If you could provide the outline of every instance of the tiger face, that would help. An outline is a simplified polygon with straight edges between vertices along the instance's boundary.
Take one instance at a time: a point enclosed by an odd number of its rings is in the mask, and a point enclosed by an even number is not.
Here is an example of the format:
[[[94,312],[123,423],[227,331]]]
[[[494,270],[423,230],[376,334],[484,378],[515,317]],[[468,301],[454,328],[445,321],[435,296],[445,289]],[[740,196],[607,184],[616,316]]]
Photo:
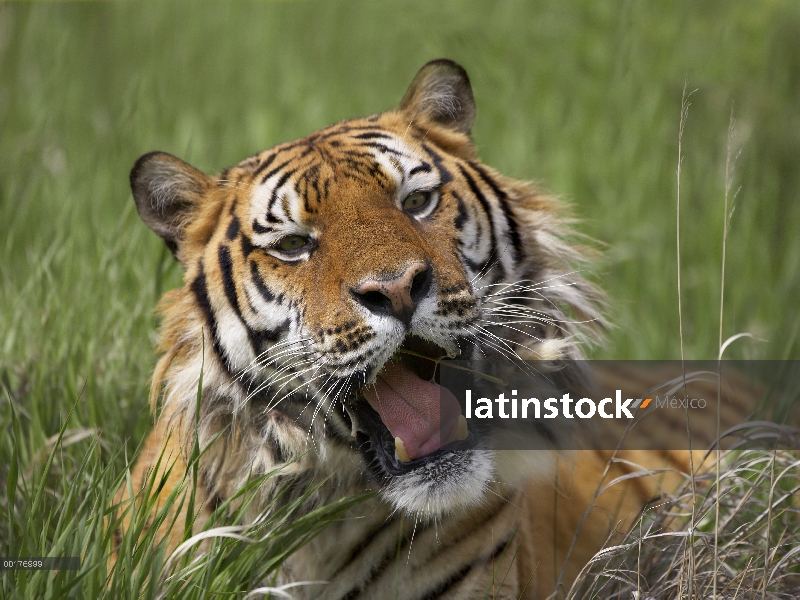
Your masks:
[[[169,154],[149,153],[137,161],[130,177],[140,217],[165,241],[185,269],[185,286],[169,294],[163,303],[162,358],[154,378],[153,393],[164,391],[164,407],[170,414],[193,415],[199,378],[203,370],[203,391],[198,420],[201,442],[232,445],[207,455],[205,470],[215,494],[231,494],[249,477],[297,460],[298,478],[334,473],[344,487],[377,486],[394,509],[431,518],[479,503],[498,469],[486,435],[468,429],[455,397],[435,382],[437,359],[500,356],[555,359],[579,357],[576,342],[598,318],[595,290],[570,269],[580,255],[563,237],[564,222],[554,201],[492,171],[477,160],[469,133],[476,113],[468,77],[462,68],[449,60],[429,62],[417,75],[397,110],[366,118],[348,120],[251,157],[211,178]],[[237,433],[234,440],[218,434],[225,429]]]

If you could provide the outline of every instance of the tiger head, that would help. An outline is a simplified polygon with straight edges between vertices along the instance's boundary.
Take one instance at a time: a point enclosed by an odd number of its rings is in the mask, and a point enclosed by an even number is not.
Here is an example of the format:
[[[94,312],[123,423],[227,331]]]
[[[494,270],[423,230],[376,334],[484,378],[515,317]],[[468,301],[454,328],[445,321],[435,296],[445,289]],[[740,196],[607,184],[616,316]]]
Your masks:
[[[565,239],[566,222],[556,201],[479,163],[470,134],[476,110],[467,73],[452,61],[436,60],[422,67],[396,110],[366,118],[348,120],[253,156],[212,178],[169,154],[154,152],[139,158],[130,175],[139,215],[166,243],[185,270],[185,284],[162,300],[161,358],[154,377],[153,398],[163,391],[165,412],[197,427],[201,442],[221,449],[206,452],[204,468],[217,493],[231,494],[252,476],[287,464],[296,478],[334,475],[338,486],[376,486],[395,509],[432,517],[480,502],[497,468],[486,438],[467,428],[455,398],[434,381],[435,360],[499,355],[554,360],[579,357],[579,342],[599,319],[597,293],[573,269],[582,254]],[[202,370],[202,400],[195,402]]]

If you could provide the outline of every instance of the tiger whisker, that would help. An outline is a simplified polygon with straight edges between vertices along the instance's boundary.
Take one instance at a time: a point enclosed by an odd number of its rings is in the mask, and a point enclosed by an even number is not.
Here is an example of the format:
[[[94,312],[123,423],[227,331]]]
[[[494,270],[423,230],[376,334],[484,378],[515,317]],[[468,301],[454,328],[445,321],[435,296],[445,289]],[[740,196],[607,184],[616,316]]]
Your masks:
[[[493,490],[491,486],[487,485],[486,488],[487,491],[492,494],[499,498],[508,504],[520,510],[522,508],[498,492]],[[502,485],[509,485],[499,481],[488,479],[485,480],[485,482],[490,483],[496,483]]]
[[[482,338],[484,344],[496,351],[504,357],[518,365],[523,370],[527,372],[534,372],[535,370],[511,347],[507,341],[493,333],[480,327],[472,329]],[[515,343],[521,347],[527,347],[522,344]]]
[[[312,366],[293,373],[284,377],[285,380],[278,389],[274,391],[273,400],[266,409],[270,410],[277,406],[281,401],[292,394],[293,392],[308,386],[317,379],[326,375],[325,373],[318,376],[316,375],[322,367],[318,364],[314,364],[314,361],[311,361]],[[315,372],[314,373],[311,378],[305,381],[298,387],[276,400],[274,399],[289,383],[311,371]]]
[[[315,360],[313,353],[307,352],[303,354],[297,354],[293,356],[284,364],[277,367],[265,380],[267,383],[273,383],[275,379],[279,377],[288,370],[292,370],[298,365],[307,364]],[[267,364],[263,367],[266,368]]]
[[[330,395],[330,391],[325,391],[325,387],[327,386],[328,382],[334,379],[334,387],[339,380],[334,378],[334,373],[322,374],[327,376],[327,377],[318,390],[311,396],[300,413],[301,416],[311,403],[317,404],[312,417],[308,432],[310,435],[311,428],[321,406],[326,400],[331,401]]]
[[[219,179],[218,183],[222,184],[226,187],[234,189],[250,190],[256,187],[254,184],[247,182],[240,181],[236,182],[229,180],[223,179]]]
[[[271,347],[254,358],[245,370],[257,367],[261,367],[268,366],[271,362],[275,362],[281,357],[292,352],[298,352],[311,344],[310,338],[304,338],[302,339],[282,342]],[[302,348],[294,348],[299,345]]]
[[[514,282],[502,282],[483,285],[480,289],[484,287],[510,287],[517,286],[521,284],[525,284],[525,289],[534,289],[544,283],[548,283],[555,280],[573,275],[579,275],[585,271],[578,269],[571,271],[557,274],[548,279],[537,281],[526,279],[518,280]]]
[[[516,353],[507,343],[504,339],[479,325],[472,325],[469,329],[477,333],[484,338],[484,341],[491,342],[493,345],[489,347],[499,350],[505,350],[512,353],[516,357]]]
[[[538,325],[545,325],[554,328],[563,333],[568,335],[569,331],[561,325],[569,323],[561,320],[534,318],[532,319],[518,320],[510,319],[496,320],[482,319],[479,323],[492,327],[500,327],[517,324],[517,325],[528,324],[533,326]]]
[[[246,367],[239,372],[235,379],[241,382],[248,374],[255,373],[261,373],[271,366],[278,364],[281,359],[285,359],[286,357],[293,358],[307,356],[309,352],[304,352],[304,348],[288,348],[268,360],[260,359],[255,359]],[[279,371],[285,368],[285,364],[277,369]],[[290,365],[296,363],[290,362]]]
[[[306,360],[300,360],[284,367],[278,371],[271,377],[260,383],[258,387],[253,392],[248,395],[247,400],[251,399],[266,389],[268,389],[281,381],[284,381],[279,388],[273,392],[273,397],[277,394],[290,382],[301,375],[313,369],[313,366],[298,371],[294,370],[296,366],[314,364],[313,357]],[[269,410],[277,404],[271,401],[267,408]]]
[[[410,562],[410,557],[417,526],[418,522],[418,516],[415,515],[415,520],[414,525],[410,539],[409,544],[407,559],[407,566]]]
[[[312,383],[318,379],[328,376],[328,374],[324,373],[320,375],[316,375],[310,379],[302,383],[296,388],[285,394],[276,400],[274,400],[266,407],[265,411],[272,410],[288,397],[298,392],[304,388],[309,387]]]
[[[491,323],[494,325],[507,328],[517,332],[525,336],[540,342],[544,341],[537,336],[529,332],[524,331],[518,328],[514,327],[507,323]],[[523,347],[527,347],[525,344],[508,339],[505,340],[510,344],[518,345]]]
[[[349,393],[349,387],[350,375],[344,380],[338,380],[342,382],[335,394],[331,399],[330,392],[326,392],[325,395],[328,399],[328,405],[325,412],[324,419],[327,420],[329,412],[335,405],[338,400],[340,395],[346,397],[347,393]],[[316,411],[312,419],[312,426],[315,421],[317,412]],[[310,426],[307,435],[311,434],[311,428]],[[321,409],[321,402],[317,407]]]
[[[495,317],[516,318],[531,319],[539,321],[555,322],[555,318],[551,315],[545,312],[533,309],[527,310],[512,306],[508,306],[500,308],[484,311],[483,320],[487,317]]]

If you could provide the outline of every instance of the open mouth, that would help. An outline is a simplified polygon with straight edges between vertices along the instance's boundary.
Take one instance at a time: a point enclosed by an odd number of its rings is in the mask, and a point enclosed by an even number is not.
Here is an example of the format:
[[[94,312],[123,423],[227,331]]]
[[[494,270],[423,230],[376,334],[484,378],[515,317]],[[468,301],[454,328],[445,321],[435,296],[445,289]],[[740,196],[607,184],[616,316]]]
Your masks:
[[[412,336],[407,338],[398,352],[383,366],[374,385],[362,389],[356,402],[350,408],[361,425],[358,435],[360,446],[373,460],[374,466],[391,475],[402,475],[434,461],[451,452],[472,449],[478,439],[469,430],[457,399],[451,392],[439,384],[439,360],[446,355],[445,351],[430,342]]]

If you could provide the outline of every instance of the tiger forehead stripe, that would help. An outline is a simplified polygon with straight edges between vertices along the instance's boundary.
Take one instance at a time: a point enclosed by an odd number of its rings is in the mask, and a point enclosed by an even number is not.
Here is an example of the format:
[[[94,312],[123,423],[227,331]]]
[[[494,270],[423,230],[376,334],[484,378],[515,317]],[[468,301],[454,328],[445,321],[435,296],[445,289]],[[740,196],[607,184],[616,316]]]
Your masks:
[[[396,136],[385,133],[368,133],[369,139],[379,138],[385,141],[361,144],[375,163],[375,170],[383,176],[395,174],[397,178],[395,184],[402,187],[406,193],[421,189],[431,189],[451,179],[445,168],[435,170],[430,161],[436,159],[429,153],[429,148],[415,141],[413,148],[406,141]],[[413,179],[417,176],[413,184],[409,184],[409,180]],[[407,184],[411,185],[410,189],[403,188]],[[378,169],[379,165],[384,167],[382,171]]]
[[[413,168],[409,172],[409,176],[412,176],[418,173],[422,172],[427,173],[431,172],[432,168],[430,164],[424,161],[421,164]]]
[[[440,177],[441,183],[444,184],[451,182],[453,178],[450,172],[444,164],[444,160],[442,156],[437,153],[427,142],[423,142],[422,147],[431,157],[438,172]]]
[[[408,179],[416,178],[412,190],[437,187],[452,178],[441,159],[428,145],[415,142],[413,150],[406,142],[390,132],[371,129],[353,134],[354,127],[342,126],[311,136],[302,142],[278,147],[257,167],[256,173],[260,175],[261,186],[268,186],[257,195],[270,198],[266,203],[255,200],[253,229],[256,233],[267,234],[277,231],[272,225],[295,220],[298,215],[290,215],[291,202],[286,196],[286,187],[290,182],[297,200],[301,200],[307,214],[314,213],[321,202],[329,197],[331,181],[337,177],[353,180],[363,184],[377,185],[388,192],[398,185],[403,186]],[[278,155],[295,151],[294,158],[282,159]],[[438,175],[438,178],[425,178],[424,175]],[[259,204],[264,208],[256,211]],[[281,210],[275,210],[280,203]]]

